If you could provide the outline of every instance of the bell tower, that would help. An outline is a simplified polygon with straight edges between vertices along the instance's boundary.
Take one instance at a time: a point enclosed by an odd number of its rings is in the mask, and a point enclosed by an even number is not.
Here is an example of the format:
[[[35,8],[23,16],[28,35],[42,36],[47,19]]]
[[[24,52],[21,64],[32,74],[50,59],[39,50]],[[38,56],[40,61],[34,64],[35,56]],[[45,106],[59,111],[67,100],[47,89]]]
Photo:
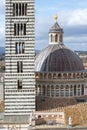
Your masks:
[[[5,120],[9,122],[24,122],[28,121],[30,114],[35,111],[35,82],[34,63],[34,58],[35,54],[34,47],[35,36],[34,35],[35,31],[34,27],[35,23],[34,8],[34,0],[6,0],[6,19],[5,23],[6,31],[6,39],[5,50],[6,48],[5,55],[5,61],[6,65],[5,76]]]

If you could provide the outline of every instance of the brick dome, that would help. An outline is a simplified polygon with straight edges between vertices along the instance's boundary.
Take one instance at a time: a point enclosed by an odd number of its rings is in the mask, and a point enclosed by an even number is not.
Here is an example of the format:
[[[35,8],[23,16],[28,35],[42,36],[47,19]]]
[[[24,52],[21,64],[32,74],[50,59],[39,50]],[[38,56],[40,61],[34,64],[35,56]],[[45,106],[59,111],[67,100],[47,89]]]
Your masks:
[[[78,55],[76,55],[73,51],[69,49],[63,44],[52,44],[54,45],[50,45],[46,48],[41,51],[40,52],[40,53],[36,55],[35,60],[35,71],[38,72],[58,72],[62,71],[60,72],[69,71],[79,71],[84,70],[84,68],[81,60]]]

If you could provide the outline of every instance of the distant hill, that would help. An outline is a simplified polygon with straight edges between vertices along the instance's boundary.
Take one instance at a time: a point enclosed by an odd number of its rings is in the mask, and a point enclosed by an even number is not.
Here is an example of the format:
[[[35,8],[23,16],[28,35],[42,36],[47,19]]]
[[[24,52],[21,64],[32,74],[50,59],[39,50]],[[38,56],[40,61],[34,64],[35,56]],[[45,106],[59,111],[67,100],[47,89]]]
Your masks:
[[[77,53],[79,55],[87,55],[87,51],[75,51],[75,53]]]
[[[0,55],[4,54],[5,52],[5,48],[4,47],[0,47]]]

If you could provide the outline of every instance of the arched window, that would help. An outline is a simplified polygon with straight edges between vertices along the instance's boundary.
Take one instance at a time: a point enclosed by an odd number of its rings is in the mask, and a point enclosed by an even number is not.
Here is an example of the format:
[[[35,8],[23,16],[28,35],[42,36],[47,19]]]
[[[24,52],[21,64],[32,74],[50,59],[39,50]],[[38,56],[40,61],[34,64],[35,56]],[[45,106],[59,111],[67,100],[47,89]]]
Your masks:
[[[76,96],[76,85],[74,85],[74,96]]]
[[[82,95],[84,95],[84,85],[82,85]]]
[[[58,78],[61,78],[62,77],[60,72],[58,75]]]
[[[62,33],[59,38],[59,42],[62,42]]]
[[[58,39],[58,35],[56,33],[55,38],[55,42],[59,41],[56,39]]]
[[[43,89],[42,93],[44,97],[45,96],[46,90],[44,85],[42,91]]]
[[[53,40],[53,36],[51,34],[51,43]]]

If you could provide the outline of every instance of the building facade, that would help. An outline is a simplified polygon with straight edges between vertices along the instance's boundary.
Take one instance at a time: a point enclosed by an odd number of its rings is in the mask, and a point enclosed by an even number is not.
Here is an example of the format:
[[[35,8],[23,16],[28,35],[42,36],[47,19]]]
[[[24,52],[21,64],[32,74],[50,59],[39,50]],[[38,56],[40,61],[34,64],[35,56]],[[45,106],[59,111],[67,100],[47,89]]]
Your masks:
[[[49,32],[49,45],[38,53],[35,58],[35,68],[36,88],[36,112],[37,116],[36,123],[40,125],[41,124],[57,124],[55,123],[66,125],[64,124],[69,124],[69,120],[71,116],[73,123],[74,124],[78,124],[82,125],[82,119],[85,121],[87,116],[84,114],[87,109],[87,105],[86,107],[87,101],[87,69],[86,71],[81,60],[77,54],[64,45],[63,40],[63,30],[59,25],[57,21],[56,21],[54,25],[51,28]],[[82,117],[79,121],[78,117]],[[82,113],[81,108],[84,109]],[[78,103],[78,107],[77,109],[77,105]],[[83,104],[79,104],[82,103],[83,101]]]
[[[6,44],[6,49],[5,54],[6,52],[5,59],[6,66],[5,77],[5,118],[6,120],[11,122],[20,121],[21,123],[21,119],[23,122],[26,121],[30,114],[31,113],[34,111],[35,111],[35,83],[34,64],[34,42],[35,38],[34,33],[35,32],[34,27],[35,18],[34,13],[34,0],[6,0]],[[22,117],[23,115],[23,119]]]

